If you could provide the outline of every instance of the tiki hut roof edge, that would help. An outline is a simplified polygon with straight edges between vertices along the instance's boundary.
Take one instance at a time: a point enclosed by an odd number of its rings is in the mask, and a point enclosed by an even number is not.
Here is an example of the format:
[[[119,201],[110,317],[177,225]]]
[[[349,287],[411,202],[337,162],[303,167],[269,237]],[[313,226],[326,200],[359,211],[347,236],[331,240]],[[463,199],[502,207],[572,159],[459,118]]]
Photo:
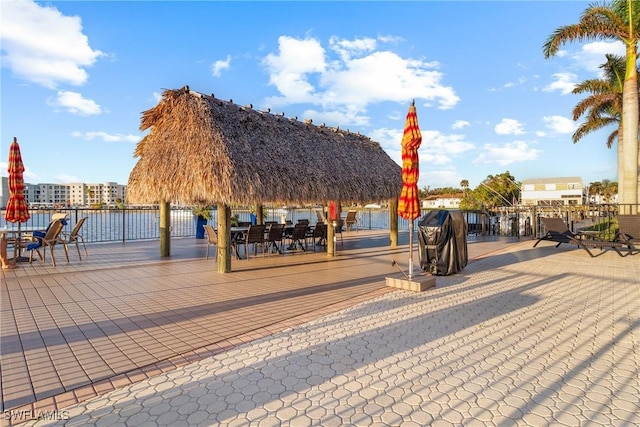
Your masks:
[[[150,131],[136,146],[134,154],[139,159],[130,174],[128,185],[128,201],[134,203],[152,203],[176,201],[186,204],[198,203],[240,205],[275,203],[293,204],[322,203],[331,200],[363,203],[396,198],[402,186],[400,166],[391,159],[378,143],[365,136],[335,127],[314,124],[308,118],[302,121],[279,114],[254,109],[252,105],[242,106],[191,90],[186,85],[183,89],[165,90],[159,103],[154,107],[142,113],[140,129]]]

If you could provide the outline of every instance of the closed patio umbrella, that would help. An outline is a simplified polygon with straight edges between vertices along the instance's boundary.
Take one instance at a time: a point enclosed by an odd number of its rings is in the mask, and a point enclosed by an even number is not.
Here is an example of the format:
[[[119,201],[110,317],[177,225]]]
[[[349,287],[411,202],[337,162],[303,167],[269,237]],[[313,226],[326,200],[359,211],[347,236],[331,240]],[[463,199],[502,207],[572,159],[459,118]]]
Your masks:
[[[413,279],[413,238],[414,220],[420,216],[420,204],[417,184],[419,176],[419,166],[418,149],[421,144],[422,138],[418,123],[414,100],[409,108],[406,119],[401,146],[402,164],[402,188],[398,205],[398,213],[401,217],[410,221],[409,250],[409,278]]]
[[[5,214],[5,219],[7,222],[18,223],[18,229],[20,229],[20,224],[29,220],[30,216],[27,204],[24,195],[24,183],[23,178],[24,168],[19,145],[15,136],[9,150],[8,171],[8,177],[9,199],[7,203]]]

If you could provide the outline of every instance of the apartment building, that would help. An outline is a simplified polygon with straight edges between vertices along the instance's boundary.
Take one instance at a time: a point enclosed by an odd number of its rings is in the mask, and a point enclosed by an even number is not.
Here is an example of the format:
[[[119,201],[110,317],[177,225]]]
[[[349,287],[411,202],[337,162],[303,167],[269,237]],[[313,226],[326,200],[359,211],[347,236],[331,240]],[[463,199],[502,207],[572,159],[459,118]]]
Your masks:
[[[24,193],[25,199],[31,208],[58,208],[76,206],[89,206],[100,203],[107,206],[114,206],[118,203],[124,201],[126,196],[126,185],[120,185],[115,182],[97,183],[79,183],[61,184],[46,183],[34,184],[25,183]],[[9,196],[8,183],[8,177],[2,177],[2,191],[0,205],[5,208]]]
[[[551,178],[543,178],[527,179],[522,181],[520,196],[522,205],[541,206],[583,205],[583,198],[584,186],[581,177],[553,177]]]

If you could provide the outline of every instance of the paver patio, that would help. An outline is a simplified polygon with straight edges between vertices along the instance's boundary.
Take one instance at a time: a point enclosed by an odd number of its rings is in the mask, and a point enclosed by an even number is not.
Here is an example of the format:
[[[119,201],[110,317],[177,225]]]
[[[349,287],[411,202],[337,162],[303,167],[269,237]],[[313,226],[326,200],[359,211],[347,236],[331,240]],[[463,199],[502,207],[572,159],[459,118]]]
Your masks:
[[[600,425],[631,425],[638,420],[640,305],[640,259],[608,253],[593,260],[583,251],[548,246],[532,248],[532,243],[469,242],[472,261],[460,274],[438,278],[438,287],[420,294],[384,288],[384,276],[397,274],[390,259],[403,260],[407,248],[392,249],[374,243],[387,235],[374,233],[346,239],[343,254],[327,263],[326,254],[288,255],[233,263],[237,271],[227,276],[213,273],[213,265],[189,254],[192,249],[177,249],[176,259],[160,262],[136,249],[109,268],[83,266],[83,271],[59,273],[21,274],[3,281],[3,398],[6,403],[7,372],[4,339],[24,334],[22,353],[10,346],[9,356],[26,360],[28,373],[65,372],[66,363],[77,361],[86,353],[104,362],[95,366],[78,363],[91,384],[19,404],[16,408],[64,409],[71,425],[118,422],[123,423],[238,425],[254,420],[256,425],[371,425],[485,422],[494,425],[571,425],[587,421]],[[27,317],[26,326],[12,334],[4,329],[7,296],[18,326]],[[30,360],[50,362],[49,369],[31,371]],[[128,361],[147,364],[118,375],[115,369],[129,369]],[[58,366],[55,353],[69,347]],[[93,371],[106,377],[91,378]],[[195,343],[194,351],[182,346]]]

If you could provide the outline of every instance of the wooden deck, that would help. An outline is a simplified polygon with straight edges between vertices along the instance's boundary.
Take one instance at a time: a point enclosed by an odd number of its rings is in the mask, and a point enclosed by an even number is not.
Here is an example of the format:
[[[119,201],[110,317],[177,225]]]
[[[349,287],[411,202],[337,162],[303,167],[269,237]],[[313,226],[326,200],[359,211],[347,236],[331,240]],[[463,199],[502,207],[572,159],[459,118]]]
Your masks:
[[[172,241],[171,258],[160,258],[158,241],[88,245],[89,257],[79,260],[75,247],[70,247],[70,263],[66,262],[62,248],[56,248],[58,266],[54,268],[50,262],[19,263],[16,269],[2,271],[0,322],[2,410],[16,409],[35,410],[57,409],[231,348],[235,346],[391,291],[385,284],[385,276],[401,277],[401,273],[390,262],[395,259],[406,270],[408,259],[408,234],[400,234],[400,246],[390,249],[388,231],[344,232],[344,242],[338,242],[336,257],[329,257],[323,251],[290,254],[252,257],[248,260],[232,260],[232,273],[217,274],[215,257],[205,260],[206,240],[176,239]],[[475,258],[509,244],[513,239],[475,240],[469,237],[469,259]],[[418,265],[416,252],[413,264]]]

